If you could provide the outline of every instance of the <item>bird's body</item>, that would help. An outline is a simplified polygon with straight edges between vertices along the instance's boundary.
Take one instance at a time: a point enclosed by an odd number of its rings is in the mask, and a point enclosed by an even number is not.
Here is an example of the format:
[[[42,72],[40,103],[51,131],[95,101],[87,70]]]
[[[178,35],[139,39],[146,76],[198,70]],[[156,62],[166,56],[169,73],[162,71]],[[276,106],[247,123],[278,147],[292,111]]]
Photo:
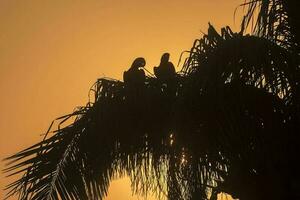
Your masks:
[[[161,59],[160,65],[158,67],[154,67],[154,73],[157,78],[163,81],[166,81],[174,77],[175,75],[176,74],[174,65],[169,61],[169,53],[164,53]]]
[[[129,70],[124,72],[123,75],[123,79],[125,84],[130,85],[134,85],[136,86],[144,84],[145,80],[145,73],[143,69],[139,69],[144,67],[146,63],[144,58],[140,57],[136,59],[135,59],[131,66]]]

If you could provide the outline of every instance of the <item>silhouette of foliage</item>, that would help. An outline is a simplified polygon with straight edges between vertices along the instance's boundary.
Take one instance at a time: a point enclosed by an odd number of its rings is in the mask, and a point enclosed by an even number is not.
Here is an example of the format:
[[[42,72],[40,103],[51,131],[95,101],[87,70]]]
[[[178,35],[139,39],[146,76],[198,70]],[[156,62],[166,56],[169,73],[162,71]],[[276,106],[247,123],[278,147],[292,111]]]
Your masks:
[[[298,198],[298,191],[292,188],[295,180],[292,175],[298,170],[290,165],[295,165],[299,148],[300,101],[299,88],[300,75],[299,70],[299,57],[288,47],[269,38],[233,33],[229,27],[222,28],[220,35],[210,24],[207,35],[195,41],[181,70],[172,80],[165,82],[153,77],[146,77],[145,83],[137,87],[127,86],[121,81],[101,78],[91,87],[90,100],[87,105],[76,109],[73,113],[59,118],[55,122],[59,124],[57,129],[50,128],[42,141],[8,158],[9,164],[5,171],[8,175],[24,174],[21,178],[7,186],[8,196],[19,195],[20,200],[31,199],[67,200],[80,199],[102,199],[106,196],[110,182],[113,178],[129,175],[134,193],[145,195],[151,191],[155,191],[159,199],[166,196],[169,200],[192,199],[216,199],[219,192],[226,192],[237,198],[244,200],[257,199],[275,199]]]
[[[242,25],[242,29],[245,30],[251,24],[253,25],[252,29],[257,36],[264,37],[275,42],[281,46],[288,48],[291,48],[299,54],[300,36],[300,30],[299,23],[300,17],[298,13],[300,6],[300,2],[293,0],[248,0],[241,6],[245,6],[248,10],[243,20]]]

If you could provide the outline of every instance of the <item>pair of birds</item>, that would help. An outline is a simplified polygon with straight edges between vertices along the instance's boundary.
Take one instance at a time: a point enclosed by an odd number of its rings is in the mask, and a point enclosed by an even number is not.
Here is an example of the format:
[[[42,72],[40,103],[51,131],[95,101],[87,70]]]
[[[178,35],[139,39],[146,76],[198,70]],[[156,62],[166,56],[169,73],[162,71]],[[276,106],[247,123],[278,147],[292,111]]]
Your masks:
[[[144,58],[140,57],[135,59],[131,66],[129,70],[124,72],[123,77],[123,79],[126,84],[135,85],[143,84],[145,81],[145,73],[143,69],[142,69],[146,64],[146,62]],[[157,78],[163,81],[167,81],[171,78],[175,76],[176,72],[174,66],[169,60],[170,54],[168,53],[164,53],[161,58],[161,61],[159,66],[158,67],[154,67],[154,73]]]

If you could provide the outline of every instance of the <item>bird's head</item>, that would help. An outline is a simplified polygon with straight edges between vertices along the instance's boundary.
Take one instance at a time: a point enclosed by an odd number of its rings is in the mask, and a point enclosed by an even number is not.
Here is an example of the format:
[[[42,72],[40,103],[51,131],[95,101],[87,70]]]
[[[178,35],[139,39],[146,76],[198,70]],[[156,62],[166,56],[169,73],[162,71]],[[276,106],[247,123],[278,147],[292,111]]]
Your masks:
[[[168,53],[164,53],[161,58],[161,62],[164,63],[168,62],[169,60],[170,54]]]
[[[136,58],[132,64],[131,68],[133,68],[137,69],[141,67],[144,67],[146,64],[146,62],[144,58],[143,57],[140,57]]]

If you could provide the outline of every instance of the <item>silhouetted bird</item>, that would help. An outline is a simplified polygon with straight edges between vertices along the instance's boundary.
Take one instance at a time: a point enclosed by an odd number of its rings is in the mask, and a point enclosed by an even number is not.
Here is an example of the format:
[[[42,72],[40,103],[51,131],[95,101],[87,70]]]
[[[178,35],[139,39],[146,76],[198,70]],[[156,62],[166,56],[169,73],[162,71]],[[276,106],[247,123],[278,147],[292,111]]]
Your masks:
[[[170,54],[168,53],[164,53],[161,58],[161,61],[159,66],[158,67],[154,67],[154,73],[157,78],[163,81],[167,81],[175,77],[176,72],[175,71],[174,65],[170,62],[169,61]]]
[[[144,84],[145,80],[145,73],[143,69],[140,68],[143,68],[145,66],[146,62],[144,58],[140,57],[138,58],[136,58],[132,64],[129,70],[124,72],[123,75],[123,79],[125,84],[130,85],[139,85]]]

